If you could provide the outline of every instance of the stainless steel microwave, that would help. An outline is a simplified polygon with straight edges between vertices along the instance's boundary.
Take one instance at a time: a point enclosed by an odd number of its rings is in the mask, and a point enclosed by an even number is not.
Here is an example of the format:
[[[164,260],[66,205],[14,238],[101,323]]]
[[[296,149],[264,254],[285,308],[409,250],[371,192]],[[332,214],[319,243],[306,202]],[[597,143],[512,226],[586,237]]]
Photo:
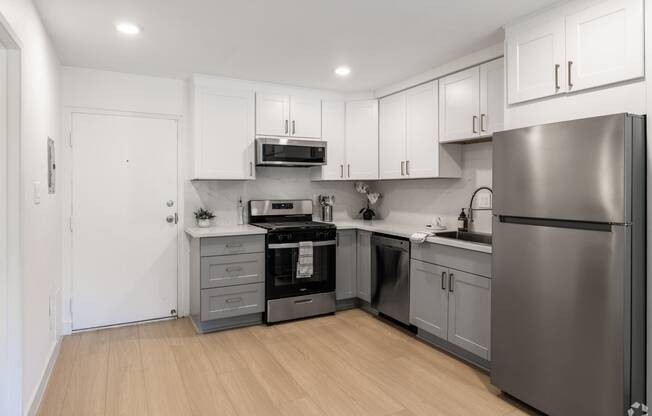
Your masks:
[[[325,165],[327,162],[327,142],[315,140],[303,140],[280,138],[256,138],[256,166],[286,166],[301,167]]]

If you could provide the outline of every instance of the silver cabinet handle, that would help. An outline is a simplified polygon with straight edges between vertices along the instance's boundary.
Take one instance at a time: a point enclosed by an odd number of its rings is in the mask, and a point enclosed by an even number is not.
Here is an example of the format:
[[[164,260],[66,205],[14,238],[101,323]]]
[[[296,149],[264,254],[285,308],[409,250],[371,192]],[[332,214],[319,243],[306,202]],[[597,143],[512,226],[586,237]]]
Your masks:
[[[555,64],[555,89],[558,90],[562,87],[559,84],[559,72],[560,66],[559,64]]]
[[[481,114],[480,119],[480,129],[482,132],[486,132],[486,123],[487,115],[485,114]]]
[[[476,126],[476,122],[478,117],[475,114],[472,118],[472,127],[473,133],[478,133]]]
[[[294,303],[298,305],[301,304],[305,304],[312,303],[313,301],[312,297],[311,299],[307,299],[299,300],[294,301]]]
[[[340,178],[343,178],[344,176],[344,171],[343,164],[340,164]]]
[[[288,134],[289,132],[289,120],[286,119],[285,122],[285,134]]]
[[[350,164],[347,164],[347,175],[350,179],[351,175],[350,168]]]
[[[227,248],[231,248],[242,247],[242,243],[235,243],[231,242],[233,243],[227,243],[226,246]]]
[[[244,269],[240,266],[235,266],[231,267],[227,267],[226,270],[228,272],[234,272],[241,271]]]
[[[573,88],[573,84],[571,80],[572,67],[573,61],[568,61],[568,75],[567,73],[568,79],[568,84],[569,88]]]
[[[403,161],[401,161],[401,169],[400,167],[401,176],[404,176],[404,168],[405,162]]]
[[[290,134],[295,135],[296,131],[296,123],[294,119],[292,122],[292,133]]]
[[[454,292],[454,275],[455,274],[451,273],[449,275],[449,292]]]
[[[446,291],[446,273],[444,270],[441,274],[441,286],[442,290]]]
[[[230,298],[226,299],[226,303],[233,303],[240,302],[244,299],[241,297],[238,297],[234,298]]]
[[[407,162],[406,160],[406,175],[408,176],[410,175],[409,168],[409,161],[410,163],[409,159]]]

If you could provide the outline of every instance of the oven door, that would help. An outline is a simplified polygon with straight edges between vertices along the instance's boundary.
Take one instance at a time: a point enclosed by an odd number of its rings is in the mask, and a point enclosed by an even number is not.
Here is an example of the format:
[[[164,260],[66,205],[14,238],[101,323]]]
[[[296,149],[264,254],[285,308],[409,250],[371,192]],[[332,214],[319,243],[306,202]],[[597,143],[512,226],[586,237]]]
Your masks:
[[[295,242],[291,243],[268,244],[266,255],[266,299],[275,299],[315,293],[330,292],[335,290],[336,244],[335,240],[317,241],[313,243],[313,274],[309,277],[297,277],[297,268],[299,256],[299,243]]]
[[[272,138],[260,138],[256,140],[256,164],[260,166],[314,166],[325,165],[327,162],[327,143],[323,141],[311,140],[296,140]]]

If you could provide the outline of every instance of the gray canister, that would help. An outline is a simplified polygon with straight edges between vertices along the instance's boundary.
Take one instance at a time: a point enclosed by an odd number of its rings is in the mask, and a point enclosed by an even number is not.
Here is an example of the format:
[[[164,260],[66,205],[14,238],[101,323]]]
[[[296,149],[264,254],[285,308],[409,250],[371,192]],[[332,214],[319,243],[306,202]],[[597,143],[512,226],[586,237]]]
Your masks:
[[[321,215],[322,221],[327,222],[333,222],[333,207],[335,199],[334,195],[329,196],[325,195],[319,195],[319,203],[321,207]]]

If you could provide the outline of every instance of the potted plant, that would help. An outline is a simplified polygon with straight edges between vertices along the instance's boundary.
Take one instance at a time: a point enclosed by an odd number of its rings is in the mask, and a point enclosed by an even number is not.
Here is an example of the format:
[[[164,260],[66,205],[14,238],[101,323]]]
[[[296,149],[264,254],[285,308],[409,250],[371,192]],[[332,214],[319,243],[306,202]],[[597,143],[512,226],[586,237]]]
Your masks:
[[[375,211],[371,207],[377,203],[382,196],[379,192],[369,192],[369,186],[361,182],[354,184],[356,191],[366,196],[366,207],[363,207],[359,212],[359,214],[362,214],[363,220],[372,220],[376,215]]]
[[[194,213],[197,225],[202,228],[211,227],[212,221],[215,217],[213,212],[202,208],[198,208]]]

